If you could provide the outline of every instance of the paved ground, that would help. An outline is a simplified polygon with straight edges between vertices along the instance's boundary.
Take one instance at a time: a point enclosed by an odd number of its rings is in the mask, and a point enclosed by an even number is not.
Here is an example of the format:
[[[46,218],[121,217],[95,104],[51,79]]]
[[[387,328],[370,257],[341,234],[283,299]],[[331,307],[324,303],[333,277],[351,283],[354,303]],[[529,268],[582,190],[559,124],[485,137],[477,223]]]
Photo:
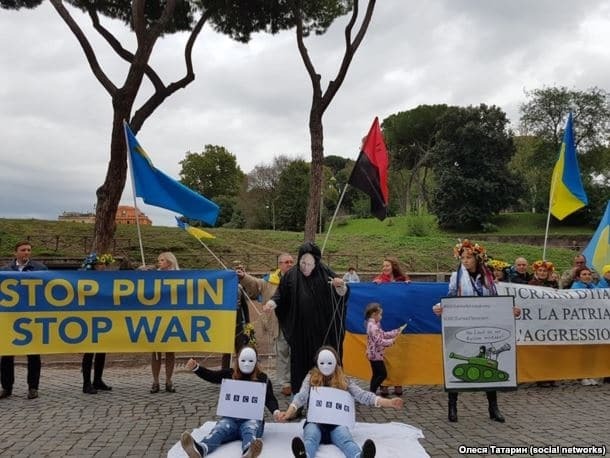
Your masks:
[[[43,368],[39,399],[26,400],[25,366],[17,365],[17,379],[12,397],[0,401],[0,456],[42,456],[63,457],[108,456],[164,456],[183,431],[191,429],[214,417],[218,388],[189,373],[180,372],[175,375],[176,393],[149,394],[151,380],[149,367],[138,362],[131,364],[115,364],[108,367],[104,378],[114,389],[110,392],[87,396],[81,392],[81,378],[78,367],[47,363]],[[499,404],[507,419],[505,425],[490,421],[487,415],[485,395],[478,393],[461,394],[459,401],[459,423],[450,425],[446,418],[446,396],[439,387],[409,387],[405,392],[405,409],[401,411],[358,407],[358,421],[375,422],[399,421],[421,428],[425,436],[421,443],[432,457],[461,456],[460,447],[598,446],[610,455],[610,383],[597,387],[584,387],[575,382],[563,382],[556,388],[540,388],[533,385],[522,385],[518,391],[499,394]],[[273,359],[267,361],[268,373],[273,374]],[[283,407],[287,404],[287,399],[279,393],[278,398]],[[561,456],[553,453],[544,453],[536,456]],[[590,451],[583,456],[595,456]],[[213,455],[223,456],[220,450]]]

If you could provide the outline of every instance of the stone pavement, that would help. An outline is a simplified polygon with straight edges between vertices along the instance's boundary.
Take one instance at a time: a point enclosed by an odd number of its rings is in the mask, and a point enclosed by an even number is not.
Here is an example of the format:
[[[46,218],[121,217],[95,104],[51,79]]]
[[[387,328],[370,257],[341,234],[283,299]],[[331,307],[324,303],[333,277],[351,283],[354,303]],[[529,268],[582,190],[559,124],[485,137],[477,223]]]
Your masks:
[[[43,364],[39,399],[26,400],[25,366],[16,366],[16,383],[11,397],[0,401],[0,456],[44,456],[57,457],[164,456],[184,430],[191,430],[214,417],[218,387],[182,370],[173,378],[178,392],[150,394],[151,377],[149,366],[140,364],[113,364],[111,354],[104,378],[114,390],[93,395],[82,394],[81,377],[77,365]],[[494,454],[489,447],[569,446],[604,447],[603,453],[610,453],[610,383],[597,387],[584,387],[570,380],[555,388],[541,388],[531,384],[521,385],[517,392],[499,393],[499,405],[507,420],[505,425],[490,421],[487,415],[486,397],[481,393],[461,393],[458,405],[459,423],[449,424],[446,417],[447,397],[440,387],[416,386],[405,389],[405,410],[380,409],[358,406],[357,420],[368,422],[403,422],[421,428],[425,436],[421,443],[431,457],[481,456],[484,450],[468,455],[460,453],[460,447],[487,447],[489,456]],[[268,373],[274,377],[272,358],[263,363]],[[283,409],[289,399],[277,393]],[[560,453],[543,453],[535,456],[568,456]],[[223,457],[221,448],[213,456]],[[287,437],[286,457],[290,456]],[[590,450],[584,456],[595,456]]]

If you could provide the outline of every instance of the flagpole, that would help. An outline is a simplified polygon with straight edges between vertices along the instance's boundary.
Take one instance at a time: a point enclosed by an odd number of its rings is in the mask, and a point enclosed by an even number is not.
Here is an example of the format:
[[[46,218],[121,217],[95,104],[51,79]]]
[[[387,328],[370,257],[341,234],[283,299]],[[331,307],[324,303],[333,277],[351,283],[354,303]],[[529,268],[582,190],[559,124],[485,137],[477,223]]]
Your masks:
[[[137,231],[140,250],[142,261],[142,267],[146,267],[142,236],[141,233],[141,229],[139,220],[138,209],[136,201],[136,191],[135,184],[134,171],[133,164],[131,158],[131,154],[129,146],[129,141],[125,127],[127,126],[127,122],[123,120],[124,131],[126,144],[128,163],[130,173],[135,212]]]
[[[230,270],[213,252],[202,240],[196,237],[197,239],[200,243],[214,258],[225,270]]]
[[[329,224],[329,227],[324,240],[321,250],[321,256],[324,254],[324,250],[328,240],[334,222],[339,210],[348,186],[348,183],[346,183],[341,194],[335,210],[332,218]],[[321,207],[320,210],[321,212]]]
[[[549,195],[549,201],[546,224],[544,242],[543,247],[543,251],[542,260],[546,262],[546,251],[550,222],[551,211],[552,201],[554,189],[555,174],[553,170],[551,185],[551,189]]]
[[[201,239],[197,238],[197,239],[200,243],[214,258],[225,270],[230,270],[214,253]],[[253,307],[259,316],[263,314],[261,313],[253,302],[251,298],[247,295],[241,284],[238,283],[238,289],[243,293],[247,300]]]

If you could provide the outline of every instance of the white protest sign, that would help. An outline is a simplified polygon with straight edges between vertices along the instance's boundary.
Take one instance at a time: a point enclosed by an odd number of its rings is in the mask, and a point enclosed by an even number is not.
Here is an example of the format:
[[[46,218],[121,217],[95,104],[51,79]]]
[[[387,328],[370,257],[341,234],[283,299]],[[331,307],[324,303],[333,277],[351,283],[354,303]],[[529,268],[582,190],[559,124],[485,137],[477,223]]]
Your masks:
[[[352,429],[355,425],[355,412],[354,399],[348,391],[329,387],[313,387],[310,389],[307,422],[346,426]]]
[[[458,297],[443,298],[441,302],[443,310],[442,317],[443,351],[445,388],[450,389],[466,390],[479,389],[517,388],[516,363],[515,320],[513,314],[513,297],[507,296],[464,296]]]
[[[565,345],[610,344],[610,289],[587,289],[559,290],[543,287],[515,284],[499,283],[498,292],[515,296],[515,302],[522,310],[522,314],[517,323],[517,345]]]
[[[217,415],[242,419],[247,419],[262,420],[264,415],[266,392],[266,384],[261,382],[226,379],[223,378],[220,391],[217,409]]]

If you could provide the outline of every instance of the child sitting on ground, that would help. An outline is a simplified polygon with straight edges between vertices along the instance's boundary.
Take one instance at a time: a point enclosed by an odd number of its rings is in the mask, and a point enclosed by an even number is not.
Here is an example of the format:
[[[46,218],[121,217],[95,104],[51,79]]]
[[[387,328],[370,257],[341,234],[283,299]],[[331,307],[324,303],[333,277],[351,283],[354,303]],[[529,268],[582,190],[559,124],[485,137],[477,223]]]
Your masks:
[[[294,397],[287,410],[279,414],[279,421],[285,421],[294,417],[298,409],[308,404],[310,389],[318,387],[329,387],[348,391],[356,401],[368,406],[402,408],[403,404],[402,398],[384,399],[362,389],[351,380],[346,377],[340,365],[337,351],[331,347],[325,346],[319,349],[316,358],[316,365],[306,376],[299,391]],[[335,445],[349,458],[371,458],[375,456],[376,450],[374,442],[368,438],[364,443],[362,449],[355,443],[348,427],[340,425],[313,423],[306,421],[304,427],[303,439],[296,437],[292,439],[292,450],[294,457],[303,458],[314,458],[321,443],[326,444],[331,443]]]
[[[204,457],[211,453],[222,444],[241,439],[242,443],[242,458],[255,458],[260,455],[263,445],[261,438],[264,431],[264,420],[244,419],[229,417],[221,417],[210,433],[199,442],[195,441],[191,434],[187,431],[182,433],[180,441],[183,448],[189,458],[197,458]],[[261,371],[257,363],[257,353],[253,347],[247,346],[240,351],[233,368],[217,370],[210,370],[200,365],[193,359],[189,359],[185,367],[208,382],[220,384],[223,379],[231,379],[266,383],[266,390],[265,405],[277,420],[280,414],[278,402],[273,392],[272,385],[266,374]]]

